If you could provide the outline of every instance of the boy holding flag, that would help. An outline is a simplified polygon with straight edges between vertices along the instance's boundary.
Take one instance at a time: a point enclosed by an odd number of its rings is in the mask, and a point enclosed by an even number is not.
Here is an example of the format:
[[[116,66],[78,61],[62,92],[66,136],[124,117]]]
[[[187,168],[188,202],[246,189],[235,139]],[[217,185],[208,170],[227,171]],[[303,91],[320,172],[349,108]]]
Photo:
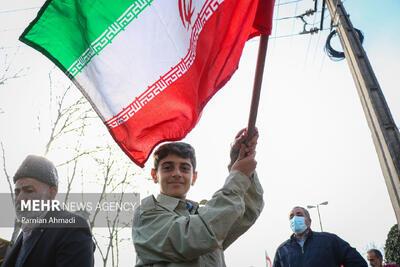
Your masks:
[[[254,224],[261,212],[264,204],[263,199],[263,191],[255,171],[256,164],[255,157],[255,152],[258,136],[257,131],[249,142],[245,143],[247,136],[247,131],[243,129],[237,135],[231,149],[231,162],[228,168],[230,172],[224,184],[203,207],[199,207],[198,203],[186,199],[186,195],[197,179],[195,151],[190,145],[182,142],[168,143],[159,147],[154,153],[154,167],[151,172],[154,182],[160,184],[160,194],[156,197],[150,196],[143,199],[140,206],[135,210],[133,226],[133,240],[137,255],[136,266],[225,266],[223,251]]]

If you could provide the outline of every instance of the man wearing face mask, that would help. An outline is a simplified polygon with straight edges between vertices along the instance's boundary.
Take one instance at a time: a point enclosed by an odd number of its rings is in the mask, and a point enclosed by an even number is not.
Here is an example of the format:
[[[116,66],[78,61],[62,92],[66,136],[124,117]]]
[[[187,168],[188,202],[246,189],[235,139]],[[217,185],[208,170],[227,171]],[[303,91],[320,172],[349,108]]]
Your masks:
[[[325,232],[314,232],[310,229],[311,223],[311,219],[307,210],[302,207],[294,207],[289,214],[290,227],[294,233],[290,238],[279,246],[276,252],[274,260],[273,267],[341,267],[367,267],[367,263],[360,254],[345,241],[338,237],[337,235]]]

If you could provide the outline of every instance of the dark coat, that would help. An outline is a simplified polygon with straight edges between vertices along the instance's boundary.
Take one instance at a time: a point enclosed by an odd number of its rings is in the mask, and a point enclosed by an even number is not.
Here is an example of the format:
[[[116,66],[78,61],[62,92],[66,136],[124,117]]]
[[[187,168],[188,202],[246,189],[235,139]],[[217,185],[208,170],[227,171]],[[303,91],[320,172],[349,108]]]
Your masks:
[[[274,260],[273,267],[339,267],[342,265],[345,267],[367,267],[367,263],[360,254],[345,241],[334,234],[323,232],[314,232],[310,230],[310,231],[303,247],[303,248],[297,243],[295,235],[293,234],[290,239],[280,245],[276,252]]]
[[[27,248],[23,256],[23,267],[64,267],[68,266],[73,267],[90,267],[94,266],[93,251],[94,253],[94,245],[88,225],[84,219],[71,213],[63,211],[57,212],[48,212],[45,218],[49,219],[50,217],[57,218],[70,219],[71,223],[65,224],[42,225],[34,229],[31,235],[26,242]],[[20,251],[22,243],[22,232],[18,238],[10,253],[1,267],[14,267]]]

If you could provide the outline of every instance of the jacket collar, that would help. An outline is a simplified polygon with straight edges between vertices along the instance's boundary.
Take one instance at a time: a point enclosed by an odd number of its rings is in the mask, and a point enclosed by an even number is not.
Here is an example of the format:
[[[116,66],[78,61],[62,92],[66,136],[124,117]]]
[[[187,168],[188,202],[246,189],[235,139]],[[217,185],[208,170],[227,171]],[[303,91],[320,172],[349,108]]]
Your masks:
[[[306,234],[305,236],[307,239],[312,238],[313,234],[313,230],[312,232],[311,227]],[[290,238],[291,241],[297,242],[297,238],[295,234],[293,233]]]
[[[44,230],[38,227],[36,227],[36,228],[32,230],[32,234],[30,236],[25,242],[27,242],[25,245],[27,246],[25,251],[21,252],[21,248],[23,240],[23,235],[21,232],[17,239],[10,253],[5,262],[5,266],[9,266],[9,262],[11,267],[15,263],[18,257],[20,252],[25,254],[21,255],[22,259],[22,264],[24,263],[34,247],[43,234]]]
[[[184,208],[186,208],[186,203],[185,201],[178,198],[173,197],[163,194],[160,193],[157,197],[156,199],[160,204],[166,208],[171,211],[174,211],[181,202]],[[189,202],[193,205],[193,211],[197,210],[198,206],[198,203],[190,200],[185,200]]]
[[[22,240],[23,238],[22,231],[17,238],[14,244],[10,245],[12,246],[10,252],[5,259],[2,266],[15,266],[16,261],[22,244]]]
[[[23,257],[22,262],[23,263],[24,263],[32,250],[41,237],[46,227],[45,228],[43,224],[42,224],[35,226],[32,230],[32,232],[25,242],[27,242],[25,245],[27,246],[25,252],[24,250],[24,255],[20,255]],[[10,261],[12,267],[16,260],[19,255],[23,240],[23,233],[21,232],[18,237],[9,254],[4,263],[7,262],[4,266],[8,266],[8,261],[9,263]],[[44,217],[47,220],[56,213],[52,211],[48,211]]]
[[[181,200],[177,198],[176,198],[163,194],[160,193],[157,197],[157,202],[159,202],[161,204],[166,208],[171,211],[175,210],[175,209],[178,205]]]

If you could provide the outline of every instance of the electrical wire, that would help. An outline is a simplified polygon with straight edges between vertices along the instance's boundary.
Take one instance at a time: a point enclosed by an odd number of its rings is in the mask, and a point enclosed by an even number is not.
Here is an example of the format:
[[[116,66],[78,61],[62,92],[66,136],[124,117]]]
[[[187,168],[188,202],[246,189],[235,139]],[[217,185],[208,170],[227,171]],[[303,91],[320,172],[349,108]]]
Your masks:
[[[311,45],[311,43],[313,35],[314,32],[318,32],[318,29],[316,28],[312,28],[308,31],[311,33],[310,35],[308,44],[305,58],[304,65],[305,67],[308,59],[308,58]],[[315,24],[316,18],[316,13],[318,12],[314,12],[313,24]],[[305,32],[305,28],[308,23],[303,19],[302,19],[306,24],[304,26],[304,30]],[[307,13],[306,11],[305,15]]]
[[[296,36],[301,34],[298,33],[296,34],[291,34],[287,35],[275,36],[269,38],[271,39],[277,39],[291,37]]]
[[[277,20],[274,26],[274,34],[275,38],[272,39],[276,39],[277,34],[278,22]],[[280,0],[278,0],[278,2],[276,6],[276,17],[279,17],[279,12]],[[274,50],[275,49],[276,41],[274,41],[272,46],[272,50]]]
[[[318,28],[322,28],[323,25],[322,25],[321,21],[324,21],[328,14],[326,14],[324,15],[325,4],[326,6],[325,0],[324,0],[321,6],[321,19],[317,22],[316,23],[314,19],[314,23],[312,25],[315,29],[315,25],[318,24],[321,26]],[[317,42],[315,46],[313,60],[311,61],[315,62],[316,57],[319,46],[321,37],[321,34],[318,34]]]
[[[268,38],[270,39],[278,39],[292,37],[297,36],[301,36],[305,34],[303,33],[297,33],[293,34],[284,35],[276,36],[272,36]],[[331,29],[329,28],[325,28],[321,30],[318,30],[318,32],[325,31],[327,31]],[[251,39],[250,42],[257,41],[256,39]]]
[[[318,49],[320,41],[321,34],[318,34],[318,36],[314,51],[314,54],[312,62],[315,62],[316,56]]]
[[[24,8],[11,10],[0,10],[0,13],[11,13],[23,11],[35,9],[39,9],[41,7],[32,7],[28,8]]]
[[[294,19],[292,23],[292,27],[291,34],[295,33],[294,32],[295,20]],[[295,9],[294,14],[297,14],[298,8],[298,1],[295,6]],[[293,38],[291,38],[290,46],[292,46]]]
[[[19,27],[17,28],[12,28],[4,29],[0,29],[0,32],[5,32],[19,30],[23,29],[25,27]]]
[[[13,49],[18,49],[22,47],[20,46],[0,46],[0,50]]]
[[[310,10],[306,11],[306,12],[299,15],[291,16],[287,17],[283,17],[274,19],[272,20],[276,21],[284,20],[289,19],[300,19],[298,18],[302,19],[303,18],[304,20],[304,16],[308,16],[309,13],[310,15]],[[311,15],[312,14],[321,13],[321,11],[312,11]],[[294,13],[297,13],[297,8],[296,6],[296,12]],[[309,23],[307,22],[307,24],[311,24]],[[316,24],[315,22],[314,24]]]
[[[302,2],[304,0],[297,0],[295,1],[290,1],[282,3],[275,4],[275,6],[280,6],[290,4]]]
[[[345,56],[344,52],[340,52],[332,48],[331,44],[331,40],[333,37],[333,36],[337,35],[337,31],[336,30],[332,30],[328,36],[326,42],[325,47],[325,51],[331,60],[336,61],[344,60]],[[358,29],[354,28],[357,33],[359,39],[361,43],[362,44],[364,40],[364,34]]]

